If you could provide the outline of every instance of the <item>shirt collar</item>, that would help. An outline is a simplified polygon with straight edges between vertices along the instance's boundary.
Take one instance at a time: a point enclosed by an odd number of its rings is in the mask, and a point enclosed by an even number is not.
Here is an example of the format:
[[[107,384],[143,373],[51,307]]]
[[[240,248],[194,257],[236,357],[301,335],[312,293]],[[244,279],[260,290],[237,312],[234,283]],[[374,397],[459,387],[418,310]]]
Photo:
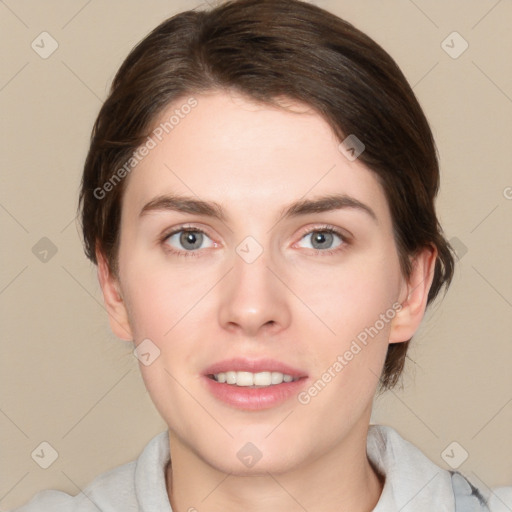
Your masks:
[[[416,447],[404,439],[392,427],[380,425],[370,425],[367,438],[367,455],[370,461],[378,472],[385,476],[385,483],[379,500],[373,512],[387,512],[391,510],[399,510],[403,512],[430,512],[434,510],[438,512],[454,512],[455,506],[450,473],[436,465],[429,459]]]
[[[378,502],[373,512],[388,512],[393,509],[403,512],[454,512],[455,507],[450,473],[437,466],[416,447],[404,439],[392,427],[380,425],[370,425],[367,438],[367,456],[377,471],[385,477],[384,487]],[[165,430],[152,439],[137,460],[135,472],[135,492],[142,512],[172,512],[166,488],[165,469],[170,458],[169,443],[169,432]]]

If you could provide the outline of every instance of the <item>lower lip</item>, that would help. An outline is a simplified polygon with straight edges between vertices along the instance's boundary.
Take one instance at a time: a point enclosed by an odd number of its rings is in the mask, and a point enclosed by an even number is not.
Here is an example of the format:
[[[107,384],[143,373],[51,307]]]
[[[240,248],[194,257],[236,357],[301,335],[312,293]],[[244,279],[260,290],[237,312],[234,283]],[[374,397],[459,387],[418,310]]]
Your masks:
[[[300,378],[299,380],[260,388],[255,388],[233,385],[224,383],[220,383],[204,375],[205,383],[211,393],[218,399],[229,405],[239,409],[248,410],[262,410],[274,407],[297,395],[300,390],[305,384],[306,378]]]

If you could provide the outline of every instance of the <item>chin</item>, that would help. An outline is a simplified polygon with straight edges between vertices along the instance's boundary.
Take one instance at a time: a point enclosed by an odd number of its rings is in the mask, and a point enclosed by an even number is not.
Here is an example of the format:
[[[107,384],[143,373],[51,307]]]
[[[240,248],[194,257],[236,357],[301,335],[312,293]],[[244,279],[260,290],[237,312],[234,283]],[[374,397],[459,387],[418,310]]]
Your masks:
[[[274,474],[282,474],[296,468],[299,461],[284,459],[277,454],[271,454],[262,454],[261,458],[255,462],[241,462],[236,455],[230,461],[214,459],[205,461],[219,471],[236,476],[268,476],[269,473]]]
[[[264,476],[270,473],[274,474],[285,473],[295,468],[302,463],[297,454],[302,454],[301,459],[304,455],[304,449],[294,443],[283,443],[282,438],[270,441],[263,438],[268,434],[268,428],[263,436],[238,436],[224,443],[213,444],[200,454],[205,462],[223,473],[241,476]],[[213,447],[215,451],[211,452]]]

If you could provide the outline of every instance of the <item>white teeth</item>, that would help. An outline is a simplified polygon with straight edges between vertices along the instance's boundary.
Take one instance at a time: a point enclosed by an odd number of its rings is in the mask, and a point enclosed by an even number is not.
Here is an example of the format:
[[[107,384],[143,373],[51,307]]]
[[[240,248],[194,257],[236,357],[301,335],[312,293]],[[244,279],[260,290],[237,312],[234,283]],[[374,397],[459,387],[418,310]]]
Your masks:
[[[214,375],[214,378],[217,382],[246,387],[262,387],[280,384],[283,382],[288,383],[299,379],[280,372],[274,372],[266,371],[254,373],[243,371],[226,371]]]
[[[255,373],[253,379],[253,384],[256,385],[267,386],[271,384],[272,384],[272,373],[270,372],[258,372],[260,373]]]
[[[236,373],[236,385],[241,386],[250,386],[254,385],[254,377],[253,373],[240,371]]]
[[[279,384],[283,382],[284,376],[282,373],[278,372],[272,372],[271,375],[271,384]]]

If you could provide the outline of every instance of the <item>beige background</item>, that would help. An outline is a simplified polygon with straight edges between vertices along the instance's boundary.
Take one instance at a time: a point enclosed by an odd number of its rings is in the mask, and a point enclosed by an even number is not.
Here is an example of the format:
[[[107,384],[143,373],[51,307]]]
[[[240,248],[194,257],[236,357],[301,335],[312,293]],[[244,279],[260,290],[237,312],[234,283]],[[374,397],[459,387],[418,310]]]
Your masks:
[[[165,18],[201,3],[197,1],[22,1],[0,1],[0,91],[2,158],[2,184],[0,192],[0,218],[3,234],[0,285],[2,320],[0,423],[1,437],[0,506],[5,510],[27,501],[38,489],[53,488],[76,494],[99,473],[135,458],[152,436],[165,429],[144,388],[130,344],[115,339],[109,329],[95,273],[82,251],[75,218],[78,186],[92,124],[118,66],[134,44]],[[315,1],[349,21],[378,41],[400,64],[424,108],[438,142],[442,171],[442,191],[437,205],[448,238],[456,237],[461,258],[450,293],[429,314],[415,339],[406,368],[405,389],[389,392],[376,402],[373,422],[392,425],[440,466],[449,468],[441,453],[455,440],[454,458],[469,455],[459,469],[481,487],[512,484],[512,274],[511,270],[512,164],[512,71],[510,67],[512,3],[508,1]],[[48,31],[60,46],[48,59],[42,59],[30,46],[42,31]],[[30,455],[45,440],[58,452],[58,459],[47,469],[39,468]],[[441,43],[455,30],[470,44],[456,60],[446,53]],[[58,252],[43,263],[31,250],[42,237],[50,238]],[[459,49],[461,40],[447,43]]]

